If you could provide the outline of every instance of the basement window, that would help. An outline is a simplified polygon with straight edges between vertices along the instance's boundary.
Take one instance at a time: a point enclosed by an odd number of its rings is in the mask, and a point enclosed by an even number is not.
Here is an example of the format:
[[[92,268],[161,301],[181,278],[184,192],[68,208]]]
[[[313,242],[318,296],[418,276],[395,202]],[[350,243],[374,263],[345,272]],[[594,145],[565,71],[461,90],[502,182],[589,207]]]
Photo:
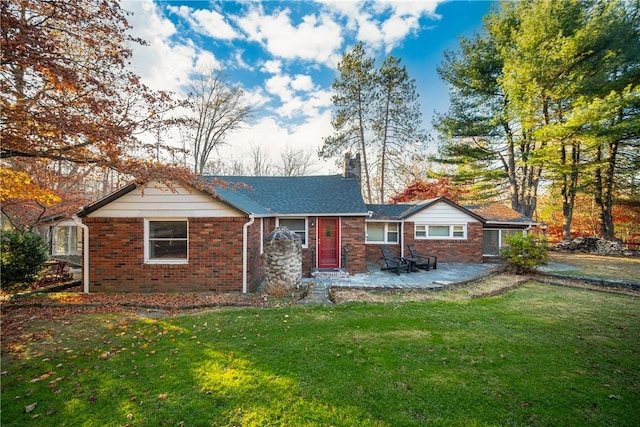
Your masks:
[[[188,263],[188,220],[145,220],[145,263],[168,264]]]

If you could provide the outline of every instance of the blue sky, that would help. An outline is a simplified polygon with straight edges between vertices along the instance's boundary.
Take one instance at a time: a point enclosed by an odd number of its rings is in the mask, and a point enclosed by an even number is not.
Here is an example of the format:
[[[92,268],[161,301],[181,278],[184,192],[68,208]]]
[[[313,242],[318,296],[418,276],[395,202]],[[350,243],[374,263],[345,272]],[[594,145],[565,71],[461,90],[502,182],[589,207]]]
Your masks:
[[[437,77],[436,66],[441,63],[443,50],[458,48],[458,35],[470,36],[481,28],[483,16],[489,12],[491,2],[481,1],[331,1],[193,1],[123,0],[120,6],[133,13],[129,18],[133,34],[148,41],[148,46],[134,48],[133,69],[153,88],[171,90],[182,95],[190,75],[197,70],[213,67],[224,71],[230,81],[241,86],[246,94],[246,100],[255,110],[255,115],[243,129],[229,135],[227,146],[218,155],[226,161],[245,158],[254,146],[259,145],[277,163],[281,151],[288,148],[316,151],[322,144],[322,138],[331,134],[331,84],[337,75],[336,66],[344,52],[350,50],[358,40],[362,40],[368,53],[379,65],[389,53],[400,58],[417,85],[423,116],[423,125],[429,132],[434,111],[445,112],[448,105],[448,87]],[[336,172],[333,162],[318,163],[319,172]]]

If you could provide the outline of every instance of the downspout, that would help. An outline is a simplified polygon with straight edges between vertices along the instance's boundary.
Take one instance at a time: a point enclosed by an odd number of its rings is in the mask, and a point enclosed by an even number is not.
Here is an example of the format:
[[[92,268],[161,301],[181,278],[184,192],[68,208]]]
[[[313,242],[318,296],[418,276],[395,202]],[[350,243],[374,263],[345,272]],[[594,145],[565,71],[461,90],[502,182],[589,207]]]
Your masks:
[[[404,246],[404,229],[405,221],[406,220],[402,219],[400,225],[400,231],[399,242],[401,246],[401,254],[400,256],[404,258],[405,257]]]
[[[249,216],[249,221],[243,225],[243,274],[242,293],[245,294],[247,293],[247,280],[248,248],[247,249],[248,243],[248,227],[252,225],[255,219],[251,213]]]
[[[73,215],[72,218],[77,225],[83,229],[83,263],[82,267],[83,277],[83,293],[89,293],[89,227],[83,223],[77,215]]]

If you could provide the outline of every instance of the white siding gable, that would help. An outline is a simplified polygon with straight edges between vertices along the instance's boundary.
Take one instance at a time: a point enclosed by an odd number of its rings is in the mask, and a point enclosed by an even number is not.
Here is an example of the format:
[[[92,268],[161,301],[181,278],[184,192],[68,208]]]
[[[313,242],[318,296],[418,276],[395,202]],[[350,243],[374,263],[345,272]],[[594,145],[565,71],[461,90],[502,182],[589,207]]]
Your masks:
[[[148,217],[165,218],[214,217],[240,217],[244,215],[240,212],[213,198],[195,189],[190,191],[182,187],[176,187],[174,191],[158,183],[151,183],[143,189],[137,188],[112,202],[89,214],[88,217],[142,218]]]
[[[436,202],[435,204],[426,208],[407,218],[407,221],[426,224],[465,224],[475,222],[479,222],[476,218],[444,202]]]

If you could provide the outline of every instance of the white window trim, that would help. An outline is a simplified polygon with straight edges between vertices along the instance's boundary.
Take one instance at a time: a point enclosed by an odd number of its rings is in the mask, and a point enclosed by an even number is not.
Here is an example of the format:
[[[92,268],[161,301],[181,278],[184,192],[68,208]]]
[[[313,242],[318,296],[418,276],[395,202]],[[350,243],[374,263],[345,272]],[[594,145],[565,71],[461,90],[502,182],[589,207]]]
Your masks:
[[[365,244],[395,244],[395,245],[399,244],[400,240],[401,231],[401,227],[399,222],[389,221],[365,221]],[[380,224],[380,223],[384,224],[384,240],[380,241],[368,241],[367,225],[371,223],[376,223]],[[389,233],[388,224],[396,224],[397,228],[396,232],[398,236],[398,240],[394,242],[388,241],[388,231]]]
[[[189,263],[189,240],[190,242],[189,233],[189,222],[187,218],[149,218],[144,220],[144,264],[169,264],[176,265]],[[187,253],[186,259],[172,259],[168,258],[156,259],[150,259],[149,234],[149,222],[164,221],[187,222]]]
[[[414,223],[414,238],[417,240],[467,240],[467,224],[462,224],[458,223],[452,224],[445,224],[423,223]],[[449,236],[429,236],[429,226],[440,227],[449,226]],[[455,226],[461,226],[463,229],[463,236],[453,236]],[[425,227],[425,236],[418,236],[418,227]]]
[[[305,237],[305,241],[303,245],[302,243],[302,248],[308,248],[309,240],[309,222],[307,217],[277,217],[276,220],[276,227],[280,227],[280,221],[281,219],[286,220],[300,220],[300,219],[304,220],[305,226],[305,231],[304,229]],[[299,231],[297,230],[289,230],[292,231]]]

